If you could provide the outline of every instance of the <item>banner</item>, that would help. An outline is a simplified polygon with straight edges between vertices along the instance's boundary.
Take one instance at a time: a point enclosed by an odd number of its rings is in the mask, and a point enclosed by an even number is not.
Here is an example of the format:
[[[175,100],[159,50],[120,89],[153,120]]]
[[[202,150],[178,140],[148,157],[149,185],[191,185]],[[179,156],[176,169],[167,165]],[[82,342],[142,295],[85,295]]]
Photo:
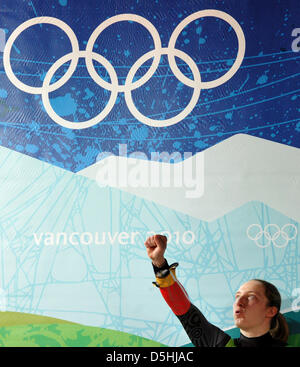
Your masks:
[[[249,279],[264,279],[276,285],[282,296],[281,312],[285,314],[290,326],[290,344],[300,345],[300,263],[299,240],[300,206],[300,93],[300,38],[299,5],[297,0],[271,1],[159,0],[143,1],[1,0],[0,9],[0,281],[0,346],[192,346],[182,326],[152,283],[156,279],[143,242],[152,234],[165,234],[168,239],[166,257],[169,263],[178,262],[177,275],[192,301],[210,322],[232,335],[239,335],[234,325],[232,306],[236,290]]]

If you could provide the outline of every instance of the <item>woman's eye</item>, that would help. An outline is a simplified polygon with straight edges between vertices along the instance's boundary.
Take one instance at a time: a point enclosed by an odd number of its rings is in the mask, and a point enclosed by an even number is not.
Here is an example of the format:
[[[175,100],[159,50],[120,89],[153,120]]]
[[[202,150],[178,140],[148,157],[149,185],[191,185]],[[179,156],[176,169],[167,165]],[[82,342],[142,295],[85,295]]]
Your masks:
[[[251,296],[248,296],[249,301],[250,300],[255,298],[255,296],[253,295],[249,295]]]

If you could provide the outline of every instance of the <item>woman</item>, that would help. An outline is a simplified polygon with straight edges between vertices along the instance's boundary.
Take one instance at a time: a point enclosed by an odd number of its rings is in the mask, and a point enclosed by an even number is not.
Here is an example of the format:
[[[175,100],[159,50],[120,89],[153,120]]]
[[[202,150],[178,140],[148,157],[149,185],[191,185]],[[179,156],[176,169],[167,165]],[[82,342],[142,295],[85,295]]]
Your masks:
[[[151,259],[156,278],[156,282],[152,282],[159,288],[165,300],[182,324],[190,339],[195,346],[204,347],[209,347],[213,346],[222,347],[227,346],[250,347],[275,347],[287,345],[288,333],[288,327],[284,316],[280,313],[281,299],[280,295],[276,287],[270,283],[259,279],[253,279],[242,285],[237,292],[235,296],[235,301],[233,305],[233,313],[235,325],[240,329],[240,337],[237,339],[233,339],[219,328],[208,322],[201,312],[191,303],[185,290],[176,278],[175,269],[178,264],[176,263],[170,266],[164,256],[167,245],[167,240],[166,236],[158,235],[154,235],[146,239],[145,244],[149,258]]]

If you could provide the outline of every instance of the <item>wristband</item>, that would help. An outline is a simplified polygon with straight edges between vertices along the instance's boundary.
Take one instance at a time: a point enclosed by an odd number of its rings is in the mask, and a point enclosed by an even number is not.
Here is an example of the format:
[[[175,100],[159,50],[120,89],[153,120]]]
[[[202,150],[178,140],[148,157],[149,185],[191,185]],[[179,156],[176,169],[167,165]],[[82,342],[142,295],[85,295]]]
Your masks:
[[[162,268],[156,268],[159,270],[155,271],[156,281],[151,283],[157,287],[167,287],[173,284],[174,283],[176,278],[175,271],[176,267],[180,264],[176,263],[174,263],[169,266],[168,264]]]

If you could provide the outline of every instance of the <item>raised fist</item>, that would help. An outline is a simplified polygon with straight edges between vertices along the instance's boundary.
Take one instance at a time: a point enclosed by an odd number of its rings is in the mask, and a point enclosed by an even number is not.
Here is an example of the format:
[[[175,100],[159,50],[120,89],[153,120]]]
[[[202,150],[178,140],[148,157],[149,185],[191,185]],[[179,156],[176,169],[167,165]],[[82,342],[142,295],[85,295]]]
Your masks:
[[[152,260],[153,264],[159,267],[165,262],[164,255],[167,245],[167,238],[166,236],[157,234],[152,236],[148,237],[144,244],[145,244],[149,258]]]

